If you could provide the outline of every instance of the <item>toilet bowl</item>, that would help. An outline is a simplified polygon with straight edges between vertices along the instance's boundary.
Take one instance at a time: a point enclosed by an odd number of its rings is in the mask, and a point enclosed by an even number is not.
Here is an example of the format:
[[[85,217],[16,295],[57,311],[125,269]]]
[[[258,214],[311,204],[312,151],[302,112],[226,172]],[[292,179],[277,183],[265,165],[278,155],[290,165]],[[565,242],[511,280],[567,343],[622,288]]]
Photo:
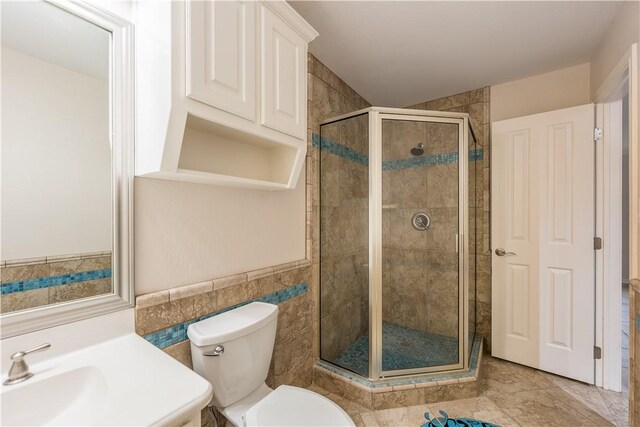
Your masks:
[[[278,309],[276,305],[259,302],[254,302],[190,325],[187,332],[190,342],[194,370],[210,382],[213,389],[213,397],[209,405],[215,407],[235,426],[355,426],[353,422],[343,409],[330,400],[314,392],[298,387],[282,385],[274,390],[265,384],[269,369],[275,341]]]

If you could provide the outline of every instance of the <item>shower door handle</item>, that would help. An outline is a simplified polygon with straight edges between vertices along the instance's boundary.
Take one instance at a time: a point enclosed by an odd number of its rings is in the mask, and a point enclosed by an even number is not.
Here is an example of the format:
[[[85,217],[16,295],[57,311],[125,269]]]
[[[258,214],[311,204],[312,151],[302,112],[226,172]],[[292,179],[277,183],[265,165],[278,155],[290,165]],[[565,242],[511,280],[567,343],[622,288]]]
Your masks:
[[[498,248],[494,251],[496,255],[501,257],[505,256],[509,256],[511,255],[515,256],[518,255],[514,252],[507,252],[502,248]]]

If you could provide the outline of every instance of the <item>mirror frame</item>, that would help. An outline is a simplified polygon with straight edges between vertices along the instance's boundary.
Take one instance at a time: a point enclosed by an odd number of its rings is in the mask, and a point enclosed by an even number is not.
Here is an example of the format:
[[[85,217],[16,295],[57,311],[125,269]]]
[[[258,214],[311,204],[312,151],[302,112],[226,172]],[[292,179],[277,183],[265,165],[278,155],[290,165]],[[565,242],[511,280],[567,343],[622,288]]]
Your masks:
[[[134,92],[135,71],[134,66],[134,28],[131,23],[111,13],[85,2],[62,0],[43,0],[47,3],[66,11],[111,33],[110,55],[109,92],[110,130],[112,173],[112,293],[3,314],[0,318],[0,339],[6,338],[134,307],[133,234],[133,218],[134,136],[134,119],[135,115]]]

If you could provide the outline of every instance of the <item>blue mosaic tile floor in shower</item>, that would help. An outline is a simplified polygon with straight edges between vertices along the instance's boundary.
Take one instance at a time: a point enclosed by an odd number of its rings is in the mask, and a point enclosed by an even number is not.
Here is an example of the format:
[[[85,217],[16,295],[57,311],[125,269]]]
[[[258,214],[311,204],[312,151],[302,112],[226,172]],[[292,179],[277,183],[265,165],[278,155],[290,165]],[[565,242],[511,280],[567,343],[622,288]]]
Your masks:
[[[383,343],[382,366],[384,371],[454,364],[458,362],[458,338],[449,337],[417,330],[388,322],[383,322]],[[368,377],[368,364],[369,336],[366,334],[335,359],[332,363]]]

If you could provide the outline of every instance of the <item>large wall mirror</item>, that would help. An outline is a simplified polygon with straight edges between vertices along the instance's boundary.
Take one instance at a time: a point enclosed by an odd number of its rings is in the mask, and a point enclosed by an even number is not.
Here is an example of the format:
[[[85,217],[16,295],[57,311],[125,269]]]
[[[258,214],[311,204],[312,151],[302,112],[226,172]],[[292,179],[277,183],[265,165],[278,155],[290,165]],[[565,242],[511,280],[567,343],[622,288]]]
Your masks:
[[[2,1],[1,6],[1,93],[0,200],[0,309],[3,338],[131,306],[133,291],[131,226],[133,159],[133,70],[132,27],[128,22],[85,3],[36,1]]]

